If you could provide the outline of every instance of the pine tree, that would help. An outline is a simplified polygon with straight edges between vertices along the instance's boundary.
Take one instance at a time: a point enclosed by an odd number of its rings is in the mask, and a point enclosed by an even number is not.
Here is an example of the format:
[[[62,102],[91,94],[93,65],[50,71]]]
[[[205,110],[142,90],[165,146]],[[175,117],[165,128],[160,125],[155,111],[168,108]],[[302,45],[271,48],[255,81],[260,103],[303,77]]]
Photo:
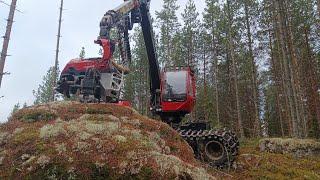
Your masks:
[[[233,3],[229,0],[227,0],[226,4],[225,13],[227,17],[227,36],[228,48],[230,53],[231,67],[231,75],[233,83],[233,86],[235,94],[236,108],[237,120],[237,124],[239,132],[241,138],[245,138],[244,129],[243,123],[241,115],[241,109],[240,100],[239,89],[238,78],[237,69],[237,65],[235,53],[234,28],[233,29],[234,14],[234,10],[231,3]]]
[[[253,24],[253,17],[257,17],[258,16],[257,9],[257,3],[253,0],[243,0],[244,9],[245,13],[245,18],[244,16],[246,26],[245,29],[246,29],[247,41],[247,47],[248,49],[247,56],[250,61],[251,83],[252,99],[254,107],[254,111],[252,112],[254,115],[254,120],[253,125],[254,123],[254,133],[253,133],[255,137],[259,137],[260,135],[260,121],[259,114],[260,116],[259,109],[258,87],[257,80],[257,76],[258,78],[257,72],[256,61],[253,50],[254,50],[253,43],[253,36],[252,29],[254,29],[250,26]]]
[[[175,51],[176,48],[172,46],[174,45],[173,40],[175,36],[179,29],[180,25],[177,18],[176,11],[180,8],[177,4],[177,0],[163,0],[163,6],[161,11],[160,12],[156,12],[157,25],[160,30],[160,34],[159,55],[159,60],[162,65],[169,66],[173,66],[174,64],[174,57]]]
[[[37,90],[33,90],[33,94],[35,98],[34,104],[38,104],[51,102],[52,100],[52,96],[54,88],[52,86],[54,78],[54,67],[50,67],[45,76],[43,76],[43,78],[42,82],[39,86]],[[56,96],[56,100],[58,98],[57,94]],[[58,76],[56,80],[57,82],[58,80]]]
[[[26,102],[25,102],[22,107],[23,108],[27,108],[28,106]]]
[[[84,59],[86,55],[85,48],[83,47],[82,46],[79,56],[80,59]]]
[[[132,40],[134,45],[132,49],[132,60],[131,67],[132,71],[127,77],[127,84],[125,87],[125,95],[126,99],[131,100],[134,106],[140,113],[145,115],[149,113],[149,96],[150,98],[149,91],[149,76],[148,59],[144,41],[142,32],[140,27],[135,28]]]
[[[213,90],[215,94],[212,98],[212,104],[213,110],[211,110],[215,112],[215,117],[214,117],[217,121],[217,125],[219,126],[221,125],[220,118],[219,89],[219,85],[218,78],[219,70],[218,63],[219,65],[218,58],[219,54],[217,53],[219,52],[218,41],[220,34],[218,24],[221,19],[220,17],[222,16],[220,7],[218,3],[218,0],[206,0],[206,7],[204,11],[203,18],[204,28],[206,28],[209,33],[208,34],[208,42],[209,40],[208,46],[210,47],[208,53],[210,57],[211,61],[211,65],[212,85],[215,87],[211,90]]]
[[[319,15],[320,17],[320,0],[317,0],[317,7]]]
[[[15,104],[11,112],[11,116],[21,108],[21,107],[20,103],[16,103],[18,104]]]
[[[183,33],[182,43],[183,49],[184,58],[186,62],[184,63],[189,66],[193,66],[197,64],[195,61],[196,60],[197,48],[197,41],[199,38],[199,32],[200,22],[198,19],[199,14],[195,5],[194,0],[188,0],[188,1],[185,7],[184,12],[182,15],[182,17],[184,24],[182,31]]]

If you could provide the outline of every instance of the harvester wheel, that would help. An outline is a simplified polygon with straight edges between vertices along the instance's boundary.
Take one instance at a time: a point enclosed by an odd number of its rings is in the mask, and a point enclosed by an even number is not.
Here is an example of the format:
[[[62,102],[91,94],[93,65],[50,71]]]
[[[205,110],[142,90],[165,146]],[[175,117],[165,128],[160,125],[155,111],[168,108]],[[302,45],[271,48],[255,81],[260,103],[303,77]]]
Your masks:
[[[226,159],[223,157],[226,157],[226,151],[222,143],[218,141],[211,141],[207,143],[206,143],[204,152],[205,152],[206,157],[212,161],[218,161],[222,159]]]
[[[223,168],[230,167],[234,161],[238,153],[239,149],[239,143],[238,139],[234,133],[225,129],[221,129],[219,130],[213,130],[207,131],[199,130],[201,131],[193,130],[195,131],[189,130],[177,130],[180,134],[189,144],[193,148],[196,157],[200,160],[209,164],[214,167]]]

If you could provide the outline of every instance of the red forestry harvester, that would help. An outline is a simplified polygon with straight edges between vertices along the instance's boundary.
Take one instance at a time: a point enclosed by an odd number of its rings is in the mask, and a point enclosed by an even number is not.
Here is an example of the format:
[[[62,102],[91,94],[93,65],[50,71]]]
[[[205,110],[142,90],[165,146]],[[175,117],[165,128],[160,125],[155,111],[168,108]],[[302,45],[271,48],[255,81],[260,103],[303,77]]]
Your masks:
[[[190,114],[194,107],[196,99],[195,75],[191,67],[178,67],[166,68],[161,71],[159,65],[154,42],[154,38],[149,9],[151,0],[126,0],[123,4],[113,10],[108,11],[103,17],[100,24],[100,37],[94,42],[103,47],[104,52],[103,57],[99,58],[83,59],[76,59],[69,62],[63,70],[58,84],[57,91],[67,97],[75,96],[83,102],[96,102],[115,103],[126,106],[131,104],[125,101],[120,100],[122,86],[124,81],[124,76],[131,71],[127,68],[131,61],[131,54],[129,38],[129,30],[132,30],[134,24],[137,23],[141,26],[148,58],[150,82],[150,109],[153,114],[160,116],[163,121],[171,125],[192,147],[197,158],[214,166],[218,166],[223,167],[231,164],[238,153],[239,142],[236,136],[233,132],[223,129],[211,129],[207,123],[196,121],[185,124],[180,123],[185,115]],[[117,47],[119,50],[122,62],[118,63],[114,62],[113,55]],[[117,29],[118,38],[115,40],[111,38],[110,33],[112,29]]]

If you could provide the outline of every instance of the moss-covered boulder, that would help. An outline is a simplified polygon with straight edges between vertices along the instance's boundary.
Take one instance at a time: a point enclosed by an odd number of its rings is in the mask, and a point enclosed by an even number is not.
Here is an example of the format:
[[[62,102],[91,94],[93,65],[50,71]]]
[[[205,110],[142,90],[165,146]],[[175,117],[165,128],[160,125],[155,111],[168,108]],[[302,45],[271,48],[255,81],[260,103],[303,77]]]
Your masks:
[[[292,139],[272,138],[268,138],[264,139],[261,139],[259,143],[260,151],[265,152],[275,153],[286,154],[291,154],[297,157],[305,157],[309,156],[320,155],[320,142],[310,139]]]
[[[23,109],[14,114],[8,122],[0,126],[0,179],[117,179],[215,179],[194,159],[192,150],[182,138],[166,124],[140,115],[132,109],[109,104],[82,104],[75,102],[59,102],[41,105]]]

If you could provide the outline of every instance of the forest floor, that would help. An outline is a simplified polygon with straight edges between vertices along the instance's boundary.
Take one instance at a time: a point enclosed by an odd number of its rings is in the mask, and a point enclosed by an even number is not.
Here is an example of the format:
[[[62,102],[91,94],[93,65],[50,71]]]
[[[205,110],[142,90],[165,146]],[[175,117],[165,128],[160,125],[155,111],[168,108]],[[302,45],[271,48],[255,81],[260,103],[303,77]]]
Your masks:
[[[312,156],[301,158],[299,158],[289,154],[279,154],[263,152],[260,152],[259,145],[259,139],[255,139],[253,140],[248,140],[241,142],[240,154],[237,161],[237,167],[233,168],[230,170],[224,170],[223,173],[224,175],[222,179],[320,179],[320,156]]]

